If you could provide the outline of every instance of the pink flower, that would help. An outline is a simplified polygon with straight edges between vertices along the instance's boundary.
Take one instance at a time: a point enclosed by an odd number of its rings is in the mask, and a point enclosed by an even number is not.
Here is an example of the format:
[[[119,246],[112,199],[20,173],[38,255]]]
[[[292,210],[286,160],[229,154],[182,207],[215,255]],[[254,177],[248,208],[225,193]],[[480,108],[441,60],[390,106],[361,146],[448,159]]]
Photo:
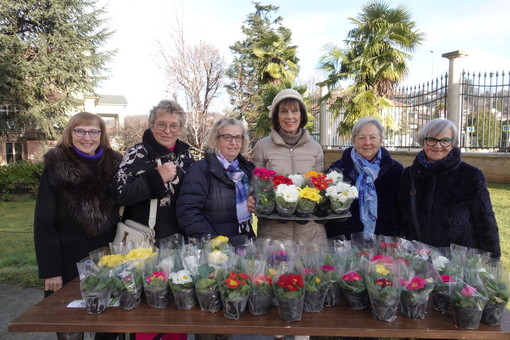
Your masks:
[[[253,175],[264,179],[270,179],[271,176],[276,174],[276,172],[272,170],[263,168],[255,168],[253,171]]]
[[[454,277],[447,275],[440,275],[441,280],[446,283],[449,282],[454,282],[456,281]]]
[[[387,255],[377,255],[373,257],[372,257],[371,261],[376,261],[380,263],[387,263],[389,264],[394,263],[394,262],[392,257]]]
[[[315,270],[310,268],[305,268],[304,270],[304,274],[315,274]]]
[[[324,265],[319,268],[324,272],[333,271],[335,270],[335,267],[330,265]]]
[[[352,271],[354,272],[350,272],[342,276],[342,280],[349,282],[359,281],[363,280],[362,276],[357,273],[358,272]]]
[[[461,290],[461,294],[468,297],[473,297],[473,293],[477,292],[477,288],[467,285]]]
[[[407,284],[406,288],[410,290],[414,290],[423,288],[426,284],[427,282],[428,281],[418,276],[416,276],[411,279],[411,281]]]

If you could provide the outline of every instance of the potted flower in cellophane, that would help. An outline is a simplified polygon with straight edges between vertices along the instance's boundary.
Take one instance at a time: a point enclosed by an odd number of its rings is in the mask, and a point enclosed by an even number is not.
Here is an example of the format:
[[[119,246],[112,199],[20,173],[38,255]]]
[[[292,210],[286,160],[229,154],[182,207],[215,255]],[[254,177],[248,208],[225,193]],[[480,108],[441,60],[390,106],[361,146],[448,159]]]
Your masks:
[[[465,281],[463,279],[457,278],[456,282],[449,287],[450,291],[450,298],[453,317],[455,324],[463,328],[472,329],[477,329],[481,320],[482,314],[487,301],[487,298],[484,292],[480,289],[481,283],[476,284],[477,288],[474,284],[469,284]]]
[[[488,299],[487,303],[484,308],[481,321],[492,326],[497,326],[501,325],[501,321],[507,304],[510,298],[510,283],[509,285],[510,276],[502,261],[496,261],[489,264],[485,268],[477,273],[484,286]]]
[[[281,184],[276,187],[275,194],[276,208],[277,214],[283,217],[289,217],[294,214],[295,210],[296,210],[299,197],[299,192],[298,188],[294,185]]]
[[[323,308],[325,299],[328,289],[328,282],[325,278],[325,272],[322,271],[320,267],[321,259],[319,254],[304,254],[301,259],[296,265],[301,273],[305,286],[305,293],[303,309],[304,312],[320,312]]]
[[[397,316],[398,306],[400,301],[401,287],[400,283],[401,275],[399,265],[392,257],[385,255],[377,255],[368,260],[364,259],[362,264],[365,272],[365,281],[369,297],[373,317],[378,320],[390,322],[395,320]]]
[[[248,275],[244,271],[242,265],[242,256],[239,255],[230,256],[226,270],[219,270],[217,276],[223,309],[223,313],[226,318],[237,320],[244,314],[251,288],[250,279]]]
[[[243,270],[250,278],[251,289],[248,300],[248,309],[252,315],[262,315],[266,314],[271,305],[272,297],[273,299],[272,274],[270,268],[263,257],[262,252],[255,242],[254,246],[247,250],[247,254],[244,258],[242,265]]]
[[[273,288],[275,296],[277,300],[279,315],[283,321],[290,322],[300,321],[301,319],[303,308],[305,291],[304,290],[304,282],[301,274],[299,274],[295,267],[291,264],[288,269],[288,270],[278,275],[276,280],[273,280]]]
[[[173,268],[169,275],[169,283],[174,299],[174,304],[177,309],[184,310],[188,310],[196,305],[195,284],[194,279],[189,269],[187,269],[181,256],[182,252],[182,245],[175,253],[175,260]]]
[[[435,284],[438,280],[437,273],[429,262],[424,261],[424,266],[419,266],[407,267],[405,271],[405,278],[401,279],[402,290],[400,304],[400,310],[402,314],[411,319],[422,319],[425,317],[426,309],[429,299],[430,294],[434,288]]]
[[[436,284],[431,294],[434,310],[444,313],[451,313],[450,292],[450,286],[455,284],[457,277],[460,277],[462,269],[460,265],[454,262],[450,259],[451,255],[449,248],[438,248],[431,253],[431,260],[433,267],[437,270],[440,279]]]
[[[324,307],[331,307],[339,305],[341,302],[341,298],[342,292],[340,284],[340,273],[344,273],[347,254],[348,252],[330,248],[330,249],[325,255],[322,263],[320,269],[323,273],[324,280],[327,284],[328,288],[324,303]]]
[[[352,203],[358,196],[358,192],[355,186],[343,182],[339,182],[334,185],[330,186],[325,189],[325,195],[329,198],[330,206],[331,211],[336,214],[341,215],[346,214],[349,210]]]
[[[101,257],[110,255],[108,247],[103,249],[94,251],[96,252],[76,263],[80,279],[80,288],[82,296],[86,306],[87,313],[92,314],[98,314],[102,312],[108,307],[110,300],[110,296],[114,289],[118,286],[119,282],[117,277],[110,273],[111,267],[105,262],[100,266],[99,264]],[[109,262],[110,265],[117,265],[121,263],[122,259],[117,262]],[[100,255],[102,252],[103,256]]]
[[[307,187],[302,188],[298,187],[299,192],[299,196],[295,213],[299,217],[310,217],[314,212],[316,208],[317,204],[321,202],[322,198],[318,189]]]
[[[326,190],[331,183],[333,182],[333,178],[328,178],[325,174],[314,171],[309,171],[304,174],[305,178],[309,187],[314,188],[318,190],[321,198],[316,207],[314,213],[316,216],[323,217],[329,215],[329,200],[326,194]]]
[[[255,208],[257,213],[265,215],[269,215],[272,214],[275,208],[275,197],[273,189],[272,177],[277,173],[273,170],[261,168],[256,168],[253,172],[252,181],[254,189],[255,203]]]

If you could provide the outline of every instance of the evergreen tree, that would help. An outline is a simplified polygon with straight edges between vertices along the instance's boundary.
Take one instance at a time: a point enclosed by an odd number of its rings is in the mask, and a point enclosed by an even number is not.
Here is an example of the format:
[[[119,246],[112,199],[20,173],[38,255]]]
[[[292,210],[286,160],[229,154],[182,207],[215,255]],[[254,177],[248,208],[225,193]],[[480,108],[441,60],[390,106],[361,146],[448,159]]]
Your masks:
[[[255,9],[255,13],[250,13],[241,29],[245,37],[243,41],[238,41],[229,47],[234,55],[233,63],[228,67],[227,76],[232,80],[226,87],[234,106],[234,110],[251,125],[256,122],[261,114],[269,112],[264,103],[264,85],[271,84],[281,87],[292,84],[297,75],[298,69],[297,47],[291,44],[291,31],[281,24],[283,19],[279,16],[272,20],[272,14],[277,11],[279,7],[271,5],[264,6],[257,2],[253,2]]]
[[[408,70],[406,61],[411,58],[410,54],[423,40],[423,34],[416,29],[409,10],[404,6],[390,8],[388,4],[381,1],[372,1],[362,7],[362,11],[357,18],[349,18],[356,27],[348,33],[345,50],[332,45],[326,46],[326,54],[321,58],[320,67],[327,75],[327,79],[323,82],[330,89],[329,93],[323,100],[330,99],[332,90],[336,89],[341,81],[349,80],[354,82],[333,104],[332,109],[337,115],[344,110],[344,118],[338,129],[340,134],[348,134],[357,120],[362,117],[369,116],[378,116],[381,108],[392,105],[391,100],[393,94],[394,86],[404,78]]]
[[[101,51],[100,48],[113,33],[103,26],[105,9],[96,7],[97,0],[0,0],[0,103],[9,108],[0,121],[0,136],[25,133],[37,134],[39,138],[49,138],[56,137],[60,129],[67,123],[68,113],[83,103],[82,96],[92,94],[99,81],[104,78],[105,63],[112,57],[113,51]]]

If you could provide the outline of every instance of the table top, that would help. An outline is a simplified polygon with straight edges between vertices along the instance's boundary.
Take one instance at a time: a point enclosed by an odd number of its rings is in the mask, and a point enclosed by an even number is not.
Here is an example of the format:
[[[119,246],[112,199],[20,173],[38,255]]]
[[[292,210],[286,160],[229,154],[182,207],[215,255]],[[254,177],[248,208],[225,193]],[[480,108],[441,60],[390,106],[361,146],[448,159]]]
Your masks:
[[[445,339],[510,339],[510,312],[506,309],[501,326],[491,326],[481,323],[477,330],[466,330],[455,325],[451,314],[442,314],[430,309],[425,318],[420,320],[409,319],[399,314],[394,322],[386,322],[373,319],[370,310],[355,311],[344,305],[333,307],[326,307],[319,313],[303,313],[301,322],[287,323],[279,319],[277,307],[272,307],[265,316],[253,316],[247,311],[238,321],[225,318],[222,312],[210,313],[200,311],[198,306],[186,311],[178,310],[172,305],[164,309],[154,309],[149,307],[142,298],[141,306],[129,311],[112,306],[102,313],[95,315],[87,314],[84,308],[66,308],[70,302],[81,297],[77,278],[60,290],[40,302],[8,324],[8,331],[13,332],[104,332],[135,333],[140,332],[165,333],[237,334],[338,336],[389,337]]]

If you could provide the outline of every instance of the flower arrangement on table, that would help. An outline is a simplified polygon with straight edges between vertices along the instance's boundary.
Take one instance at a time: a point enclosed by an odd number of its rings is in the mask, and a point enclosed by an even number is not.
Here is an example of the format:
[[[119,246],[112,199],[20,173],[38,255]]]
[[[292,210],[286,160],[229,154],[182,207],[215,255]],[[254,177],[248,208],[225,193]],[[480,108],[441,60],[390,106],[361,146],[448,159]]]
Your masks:
[[[320,268],[322,272],[324,282],[327,284],[328,288],[325,300],[324,301],[324,307],[330,307],[335,306],[340,304],[341,300],[341,293],[340,278],[339,273],[342,272],[345,266],[345,256],[341,256],[340,254],[333,252],[328,252],[325,256]]]
[[[320,312],[323,308],[325,299],[328,289],[328,282],[324,278],[324,272],[320,268],[316,261],[312,256],[312,260],[308,259],[308,261],[303,261],[302,275],[305,286],[305,295],[303,311],[308,312]]]
[[[170,273],[168,277],[169,284],[174,297],[174,304],[177,309],[184,310],[188,310],[195,306],[196,302],[196,298],[193,278],[189,270],[185,269],[181,269],[177,271]]]
[[[167,307],[169,300],[170,289],[168,281],[168,274],[156,263],[157,261],[153,260],[155,261],[147,262],[144,271],[144,292],[146,299],[148,305],[153,308],[163,308]]]
[[[301,320],[305,294],[303,276],[290,268],[288,272],[280,274],[277,280],[273,285],[274,293],[276,297],[278,306],[279,315],[281,319],[287,322],[292,322]]]
[[[275,197],[274,195],[272,177],[277,173],[274,171],[269,169],[259,168],[255,168],[253,171],[253,177],[252,175],[253,184],[255,191],[254,193],[255,197],[255,206],[257,213],[268,215],[272,214],[275,208]]]
[[[479,271],[478,275],[483,284],[488,300],[482,315],[482,322],[494,326],[501,325],[501,320],[505,309],[510,297],[510,286],[509,284],[510,276],[503,266],[502,262],[499,261],[487,266],[484,270]]]
[[[421,319],[425,318],[426,308],[429,300],[429,296],[433,289],[436,282],[435,275],[430,263],[428,263],[429,267],[422,267],[430,269],[419,272],[409,269],[410,271],[407,279],[401,279],[401,284],[402,288],[400,309],[402,313],[409,318],[414,319]]]
[[[401,287],[398,283],[400,279],[399,264],[394,261],[392,257],[385,255],[376,255],[369,260],[371,261],[363,260],[364,269],[366,274],[365,279],[371,304],[372,312],[373,317],[378,320],[391,322],[396,319],[398,307],[400,299]]]
[[[220,271],[218,274],[219,287],[223,308],[223,313],[226,318],[238,320],[243,315],[246,307],[251,287],[249,280],[249,276],[245,273],[234,269],[227,272]]]
[[[431,255],[431,261],[433,266],[437,271],[439,275],[439,279],[435,286],[431,295],[432,297],[434,311],[435,310],[443,313],[451,311],[450,296],[450,286],[456,283],[457,277],[461,277],[461,267],[449,259],[449,254],[445,249],[445,253],[434,251]]]

